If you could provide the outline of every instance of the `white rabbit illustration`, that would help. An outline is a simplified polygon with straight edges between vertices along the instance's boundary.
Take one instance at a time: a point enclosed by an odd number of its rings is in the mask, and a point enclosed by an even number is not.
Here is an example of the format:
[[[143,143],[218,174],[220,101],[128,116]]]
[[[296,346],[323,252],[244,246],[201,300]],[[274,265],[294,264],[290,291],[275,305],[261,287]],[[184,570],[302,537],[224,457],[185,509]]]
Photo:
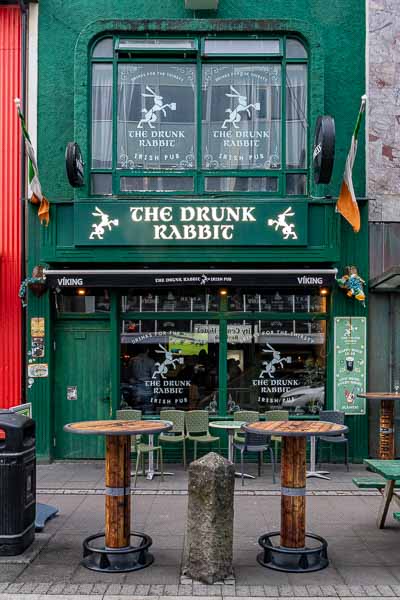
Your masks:
[[[229,113],[229,116],[222,124],[221,128],[227,128],[227,123],[231,123],[235,128],[239,128],[237,123],[241,121],[241,117],[240,112],[246,111],[249,117],[251,117],[250,108],[253,108],[258,111],[260,110],[260,103],[258,102],[254,104],[247,104],[247,96],[241,94],[230,84],[230,88],[233,94],[224,94],[229,98],[236,98],[238,103],[236,107],[232,111],[229,107],[225,112]]]
[[[142,111],[145,115],[140,121],[137,126],[137,128],[142,128],[142,123],[148,124],[150,128],[154,129],[153,123],[157,120],[158,116],[157,113],[161,111],[165,117],[166,115],[165,107],[167,107],[171,110],[176,110],[176,103],[163,104],[163,97],[159,95],[155,92],[148,86],[146,86],[146,90],[151,93],[147,94],[143,92],[142,97],[146,97],[153,98],[154,104],[150,109],[143,108]]]
[[[281,358],[281,353],[273,348],[270,344],[267,344],[267,349],[262,349],[262,352],[267,353],[272,353],[273,357],[271,361],[262,361],[263,368],[260,374],[260,379],[264,377],[270,377],[271,379],[275,378],[274,374],[276,370],[276,365],[283,367],[283,362],[291,363],[291,357],[285,357]]]
[[[104,213],[100,208],[96,206],[95,211],[91,214],[96,217],[100,217],[100,223],[96,224],[92,224],[92,228],[93,230],[88,239],[94,239],[95,235],[99,239],[103,239],[104,231],[106,226],[110,232],[113,225],[118,227],[119,223],[119,219],[110,219],[108,214]]]
[[[161,344],[159,344],[160,350],[156,350],[156,353],[164,354],[164,360],[162,363],[158,362],[155,363],[157,370],[153,373],[152,378],[155,379],[159,374],[164,380],[170,365],[175,367],[175,363],[183,364],[184,360],[184,357],[173,358],[173,356],[179,355],[179,353],[175,353],[168,350]]]

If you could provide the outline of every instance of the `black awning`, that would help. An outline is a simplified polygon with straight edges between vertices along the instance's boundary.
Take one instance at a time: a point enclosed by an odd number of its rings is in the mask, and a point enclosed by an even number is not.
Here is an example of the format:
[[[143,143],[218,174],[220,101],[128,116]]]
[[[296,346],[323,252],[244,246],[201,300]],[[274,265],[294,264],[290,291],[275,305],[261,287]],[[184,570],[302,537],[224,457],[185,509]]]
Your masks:
[[[150,269],[122,270],[107,269],[89,270],[50,270],[44,271],[48,285],[52,288],[101,287],[146,288],[150,287],[163,288],[174,286],[195,286],[218,287],[224,286],[271,287],[281,286],[286,287],[324,287],[332,285],[337,273],[336,269],[225,269],[191,269],[154,270]]]

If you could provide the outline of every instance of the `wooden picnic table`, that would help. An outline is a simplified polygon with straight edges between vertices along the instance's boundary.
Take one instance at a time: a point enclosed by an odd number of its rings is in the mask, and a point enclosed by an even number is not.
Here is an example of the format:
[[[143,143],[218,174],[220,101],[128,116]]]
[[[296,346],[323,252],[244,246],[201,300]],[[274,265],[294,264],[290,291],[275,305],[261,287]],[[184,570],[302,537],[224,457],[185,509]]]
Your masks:
[[[323,421],[270,421],[249,423],[243,427],[244,431],[282,437],[281,470],[281,519],[280,532],[267,533],[260,537],[259,542],[264,551],[258,555],[257,560],[263,566],[277,570],[289,572],[310,572],[325,568],[329,563],[327,556],[327,542],[319,536],[306,532],[306,439],[314,436],[341,435],[349,430],[346,426]],[[280,544],[276,545],[270,540],[280,534]],[[311,548],[306,546],[306,538],[311,538],[313,542]]]
[[[394,401],[400,399],[400,393],[378,392],[357,393],[357,397],[362,397],[374,401],[379,401],[380,405],[379,458],[382,460],[391,460],[395,458],[394,418]]]
[[[389,507],[392,500],[394,500],[400,507],[400,497],[396,494],[395,489],[396,480],[400,480],[400,460],[386,460],[364,459],[364,463],[373,471],[381,475],[386,481],[385,487],[381,490],[382,498],[377,517],[377,524],[378,528],[384,528]]]
[[[106,439],[105,474],[105,533],[91,535],[83,541],[83,565],[92,570],[107,572],[125,572],[141,569],[150,565],[154,560],[148,549],[153,542],[148,535],[130,531],[131,500],[130,493],[131,462],[130,457],[130,436],[159,433],[172,429],[172,423],[163,421],[121,420],[102,420],[71,423],[64,426],[64,430],[72,433],[90,435],[105,435]],[[131,545],[131,537],[140,539],[139,546]],[[100,545],[95,542],[99,539],[104,539],[104,545]]]

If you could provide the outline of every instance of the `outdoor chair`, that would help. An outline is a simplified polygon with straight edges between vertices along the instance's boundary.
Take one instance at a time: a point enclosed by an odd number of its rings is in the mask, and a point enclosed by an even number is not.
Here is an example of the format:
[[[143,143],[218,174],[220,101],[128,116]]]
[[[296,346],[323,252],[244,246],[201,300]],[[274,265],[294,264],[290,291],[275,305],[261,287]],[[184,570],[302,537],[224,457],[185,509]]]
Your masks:
[[[265,421],[285,421],[289,420],[289,411],[285,410],[273,410],[265,412]],[[277,461],[278,453],[278,444],[281,444],[282,440],[281,436],[271,436],[271,442],[274,442],[274,450],[275,458]]]
[[[212,436],[209,432],[208,420],[209,416],[208,411],[202,410],[195,410],[191,411],[187,411],[185,415],[186,439],[193,441],[194,449],[194,461],[197,457],[197,443],[205,443],[210,444],[214,442],[218,442],[218,451],[220,452],[220,436]]]
[[[236,421],[241,421],[247,423],[251,423],[259,421],[260,416],[258,411],[245,410],[241,410],[233,413],[233,419]],[[234,442],[239,443],[244,443],[245,436],[244,432],[237,431],[234,435]]]
[[[183,449],[183,461],[185,471],[186,469],[186,455],[185,422],[185,411],[181,410],[169,409],[171,410],[160,410],[160,420],[169,421],[173,423],[173,427],[170,431],[161,433],[158,439],[159,443],[173,444],[182,443]]]
[[[143,475],[145,475],[145,455],[152,451],[154,452],[157,457],[157,465],[160,464],[161,477],[163,481],[163,463],[162,450],[161,446],[155,446],[151,447],[150,445],[141,442],[141,436],[131,436],[131,454],[136,454],[136,461],[135,472],[130,474],[134,477],[134,487],[136,487],[137,476],[140,465],[142,463]],[[122,409],[116,411],[116,419],[133,420],[141,420],[142,416],[142,411],[135,409]]]
[[[240,451],[241,455],[241,471],[242,487],[244,484],[244,452],[258,452],[258,476],[261,476],[261,468],[263,452],[265,451],[269,451],[272,468],[273,483],[276,483],[275,474],[275,461],[273,449],[271,443],[271,438],[267,435],[249,432],[245,432],[244,441],[243,443],[234,443],[234,447]]]
[[[331,444],[345,444],[345,464],[348,472],[349,470],[349,445],[348,438],[343,434],[335,436],[317,436],[316,452],[317,460],[321,466],[321,461],[318,461],[318,457],[320,452],[320,442],[322,441]],[[327,410],[325,411],[320,411],[319,415],[322,422],[323,421],[343,425],[345,420],[345,416],[344,412],[340,411],[333,411]]]

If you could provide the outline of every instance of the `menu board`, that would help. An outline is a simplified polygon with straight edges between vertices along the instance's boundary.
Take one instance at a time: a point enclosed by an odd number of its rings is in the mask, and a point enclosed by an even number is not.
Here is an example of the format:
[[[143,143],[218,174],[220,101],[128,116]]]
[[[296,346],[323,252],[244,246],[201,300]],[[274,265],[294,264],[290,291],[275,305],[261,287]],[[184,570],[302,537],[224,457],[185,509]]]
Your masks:
[[[366,390],[366,317],[335,317],[334,322],[334,409],[342,411],[349,415],[366,415],[366,398],[358,398],[357,394]]]

